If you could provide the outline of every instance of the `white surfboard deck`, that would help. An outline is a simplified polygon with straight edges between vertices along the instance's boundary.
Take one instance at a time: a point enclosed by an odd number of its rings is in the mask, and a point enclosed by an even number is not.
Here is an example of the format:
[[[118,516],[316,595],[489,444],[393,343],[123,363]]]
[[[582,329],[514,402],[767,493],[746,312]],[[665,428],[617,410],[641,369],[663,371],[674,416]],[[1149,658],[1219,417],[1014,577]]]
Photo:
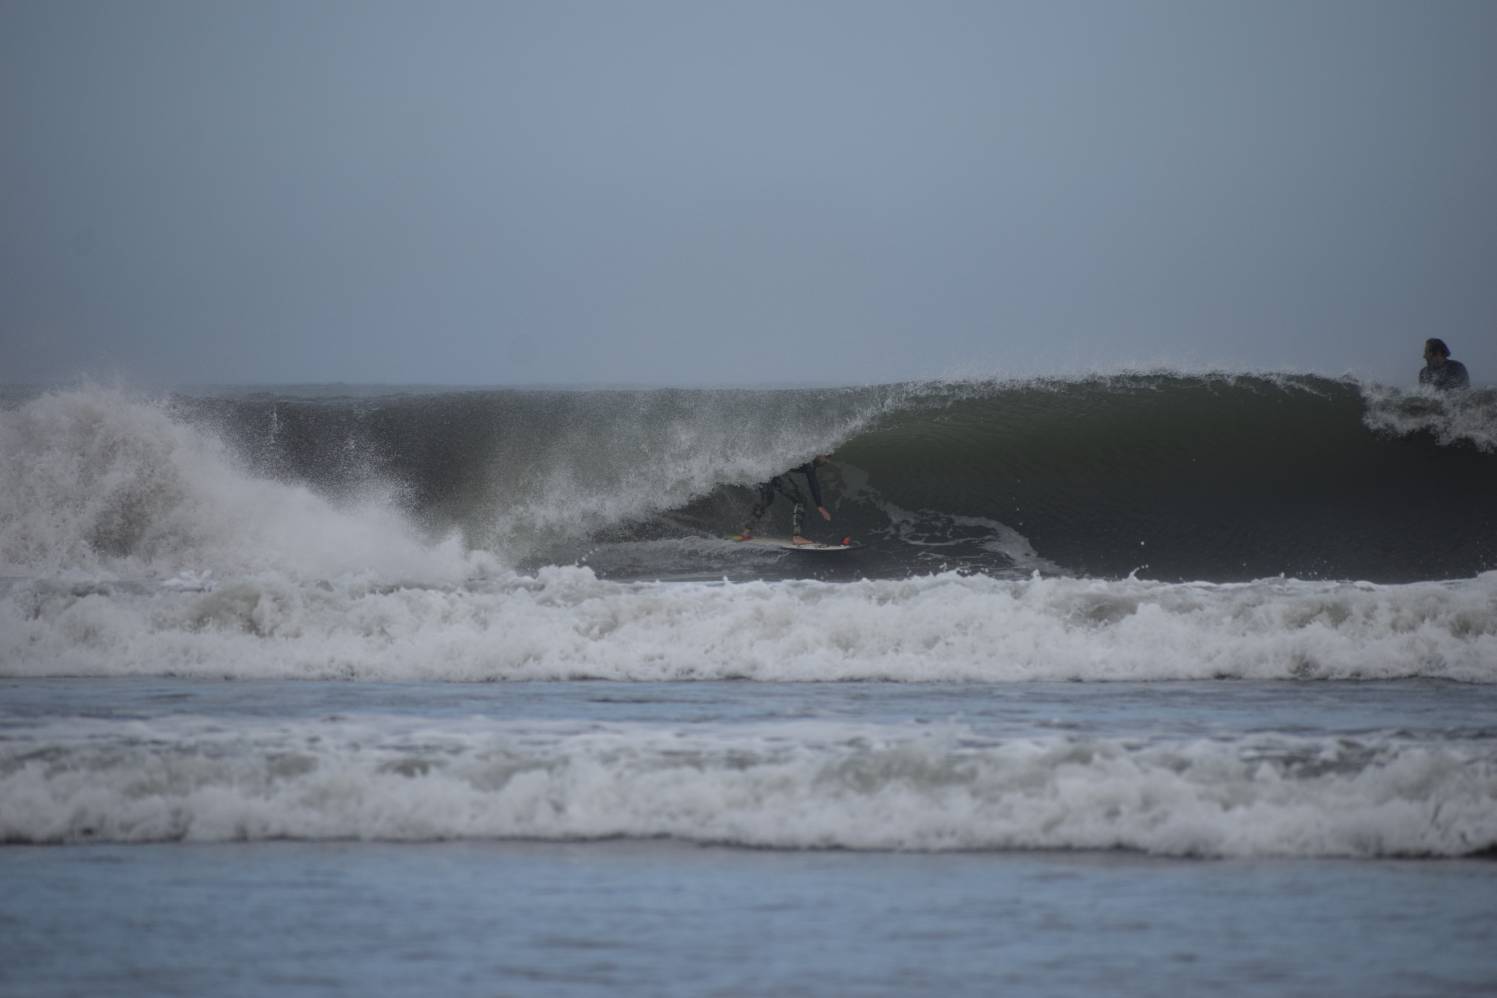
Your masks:
[[[741,541],[734,537],[728,538],[738,543],[760,547],[767,547],[785,550],[811,552],[831,552],[838,551],[843,552],[856,549],[862,545],[856,543],[848,544],[828,544],[817,542],[813,542],[802,544],[793,543],[789,538],[769,537],[755,537]]]

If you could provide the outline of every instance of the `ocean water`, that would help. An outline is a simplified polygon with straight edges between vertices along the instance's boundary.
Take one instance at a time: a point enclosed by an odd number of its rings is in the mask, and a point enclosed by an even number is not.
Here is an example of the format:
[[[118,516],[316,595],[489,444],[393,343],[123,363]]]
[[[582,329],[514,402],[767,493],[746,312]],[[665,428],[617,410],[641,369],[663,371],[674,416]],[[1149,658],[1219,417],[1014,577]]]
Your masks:
[[[217,389],[149,397],[93,386],[6,393],[0,413],[0,843],[0,992],[11,994],[911,994],[1469,994],[1497,992],[1497,540],[1497,393],[1444,396],[1306,376],[1157,373],[1066,381],[915,384],[819,390]],[[745,548],[726,538],[745,518],[756,482],[826,451],[827,539],[852,534],[864,547],[827,555]],[[760,533],[789,531],[782,503]]]

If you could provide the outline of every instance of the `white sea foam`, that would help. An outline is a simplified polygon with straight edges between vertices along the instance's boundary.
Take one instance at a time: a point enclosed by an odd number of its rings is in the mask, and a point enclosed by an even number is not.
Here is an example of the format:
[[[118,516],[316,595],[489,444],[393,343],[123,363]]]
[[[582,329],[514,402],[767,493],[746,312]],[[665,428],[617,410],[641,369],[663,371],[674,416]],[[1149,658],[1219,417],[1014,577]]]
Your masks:
[[[1462,391],[1437,392],[1431,389],[1408,391],[1377,385],[1361,385],[1366,405],[1363,421],[1371,430],[1401,436],[1428,433],[1444,445],[1467,444],[1487,453],[1497,452],[1497,390],[1488,388]]]
[[[170,577],[211,572],[221,578],[271,572],[282,578],[457,581],[494,568],[493,558],[465,552],[456,538],[425,539],[397,511],[389,495],[372,494],[355,503],[336,504],[298,484],[280,482],[249,474],[217,438],[174,418],[165,405],[132,398],[112,389],[92,388],[49,394],[0,415],[0,455],[6,467],[0,478],[0,574],[75,578]]]
[[[1061,736],[990,741],[958,726],[858,725],[794,722],[752,726],[444,723],[367,718],[224,728],[207,721],[69,722],[30,729],[0,744],[0,841],[46,843],[98,840],[376,839],[665,837],[761,847],[935,850],[970,849],[1131,849],[1172,856],[1364,856],[1469,854],[1497,847],[1497,752],[1485,740],[1412,742],[1391,736],[1325,739],[1272,736],[1146,741]]]
[[[1230,677],[1270,679],[1377,679],[1416,676],[1497,683],[1497,572],[1462,581],[1390,585],[1273,580],[1233,585],[1033,578],[1019,581],[950,574],[896,581],[701,583],[621,583],[599,579],[586,568],[549,568],[534,577],[447,587],[390,587],[364,583],[312,584],[270,576],[218,581],[211,592],[111,583],[11,582],[0,594],[0,676],[172,674],[187,676],[479,680],[600,678],[646,680],[741,678],[798,681],[888,679],[901,681],[1154,680]]]

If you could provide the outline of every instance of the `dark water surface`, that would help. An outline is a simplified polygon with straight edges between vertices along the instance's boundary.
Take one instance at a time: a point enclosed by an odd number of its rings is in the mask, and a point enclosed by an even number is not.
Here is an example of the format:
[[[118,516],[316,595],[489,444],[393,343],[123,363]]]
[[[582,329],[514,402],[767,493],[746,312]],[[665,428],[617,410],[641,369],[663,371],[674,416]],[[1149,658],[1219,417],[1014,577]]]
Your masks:
[[[279,843],[0,849],[0,991],[13,995],[645,995],[1160,995],[1435,996],[1490,993],[1497,984],[1497,955],[1490,943],[1497,865],[1478,861],[1173,861],[1122,854],[920,854],[752,851],[645,842],[586,844],[488,843],[407,844]]]

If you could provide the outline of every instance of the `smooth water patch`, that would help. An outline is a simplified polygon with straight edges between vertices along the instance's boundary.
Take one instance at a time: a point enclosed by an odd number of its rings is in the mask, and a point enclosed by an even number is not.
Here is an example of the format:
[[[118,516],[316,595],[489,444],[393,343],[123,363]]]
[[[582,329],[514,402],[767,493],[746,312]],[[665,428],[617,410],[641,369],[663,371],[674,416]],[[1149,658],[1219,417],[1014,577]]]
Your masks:
[[[1365,682],[1275,682],[1255,681],[952,683],[848,682],[823,683],[722,681],[628,682],[615,681],[486,683],[239,680],[134,677],[109,679],[0,679],[0,729],[68,718],[145,722],[176,717],[238,721],[263,720],[302,721],[370,715],[431,719],[435,723],[477,720],[679,724],[817,720],[875,724],[960,723],[993,738],[1074,731],[1103,736],[1193,736],[1260,732],[1320,736],[1390,733],[1428,737],[1497,737],[1497,684],[1470,685],[1436,680]]]
[[[549,995],[1024,995],[1295,994],[1368,998],[1479,993],[1497,982],[1489,929],[1497,864],[1482,862],[1169,861],[1112,853],[906,855],[833,852],[790,853],[617,842],[592,844],[252,844],[0,849],[0,991],[44,998],[65,995]]]

